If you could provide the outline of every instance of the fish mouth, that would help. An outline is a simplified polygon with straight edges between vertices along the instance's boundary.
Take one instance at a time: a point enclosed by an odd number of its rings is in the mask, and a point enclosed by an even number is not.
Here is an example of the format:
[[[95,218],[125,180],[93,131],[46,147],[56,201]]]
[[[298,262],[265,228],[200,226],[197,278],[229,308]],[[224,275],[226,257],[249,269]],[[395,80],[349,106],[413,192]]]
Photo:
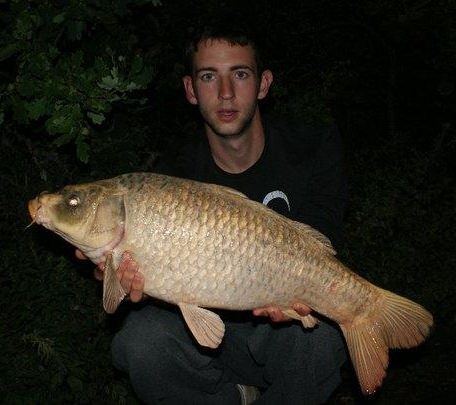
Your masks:
[[[36,197],[28,202],[28,210],[30,215],[32,219],[32,223],[30,225],[35,223],[43,226],[50,229],[50,221],[46,214],[46,210],[44,205],[40,202],[40,197]]]
[[[39,197],[36,197],[36,198],[29,201],[28,204],[28,210],[30,215],[32,219],[32,223],[30,225],[35,223],[39,225],[44,225],[42,226],[48,227],[49,220],[45,217],[45,215],[43,211],[43,206],[39,200]]]
[[[31,217],[33,221],[35,221],[37,213],[40,207],[40,203],[39,203],[37,198],[33,199],[28,201],[28,210]]]

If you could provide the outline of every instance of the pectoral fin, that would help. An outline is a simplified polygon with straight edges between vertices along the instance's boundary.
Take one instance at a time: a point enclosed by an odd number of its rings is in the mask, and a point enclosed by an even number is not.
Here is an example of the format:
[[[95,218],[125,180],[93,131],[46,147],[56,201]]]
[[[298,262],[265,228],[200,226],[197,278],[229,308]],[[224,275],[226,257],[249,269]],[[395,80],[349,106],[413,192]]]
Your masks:
[[[106,312],[110,314],[114,313],[126,295],[126,294],[118,279],[116,275],[116,270],[113,265],[112,254],[108,254],[105,266],[103,284],[103,306]]]
[[[225,331],[225,327],[223,322],[219,316],[213,312],[193,304],[179,303],[178,305],[187,324],[193,335],[200,345],[211,348],[217,348],[220,344],[223,338]]]

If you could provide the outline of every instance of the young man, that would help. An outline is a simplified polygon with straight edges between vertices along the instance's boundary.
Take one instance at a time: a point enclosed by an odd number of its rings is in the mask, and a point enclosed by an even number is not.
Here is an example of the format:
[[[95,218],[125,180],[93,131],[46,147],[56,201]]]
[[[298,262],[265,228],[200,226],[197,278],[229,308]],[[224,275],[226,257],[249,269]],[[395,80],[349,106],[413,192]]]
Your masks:
[[[272,71],[262,69],[258,49],[251,38],[236,32],[218,32],[210,29],[197,36],[189,47],[190,71],[183,79],[186,96],[190,103],[198,106],[204,122],[206,142],[192,144],[183,156],[161,172],[232,187],[284,215],[313,226],[330,238],[337,249],[342,242],[342,218],[345,201],[345,193],[339,136],[333,127],[275,128],[262,123],[258,102],[266,96],[273,80]],[[221,312],[227,328],[222,346],[216,350],[203,349],[196,344],[175,308],[157,303],[146,302],[137,310],[132,310],[123,327],[114,338],[112,346],[113,361],[116,367],[128,373],[133,387],[139,398],[146,403],[238,404],[251,402],[245,395],[256,391],[245,387],[256,386],[263,392],[256,403],[275,404],[313,404],[325,402],[340,382],[340,368],[346,358],[344,344],[337,330],[323,321],[313,330],[304,330],[298,322],[275,323],[246,313]],[[135,263],[126,253],[118,271],[118,276],[133,302],[142,300],[143,278]],[[277,322],[288,319],[276,307],[254,309],[254,315],[266,315]],[[297,302],[294,308],[304,316],[310,309]]]

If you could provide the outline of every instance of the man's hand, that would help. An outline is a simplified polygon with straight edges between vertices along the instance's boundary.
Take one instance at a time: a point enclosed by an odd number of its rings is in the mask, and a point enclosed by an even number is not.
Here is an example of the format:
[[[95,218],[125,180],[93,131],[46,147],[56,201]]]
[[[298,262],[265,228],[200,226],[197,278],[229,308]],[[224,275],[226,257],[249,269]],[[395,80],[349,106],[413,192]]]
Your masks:
[[[269,316],[273,322],[278,322],[289,321],[292,319],[286,315],[277,307],[269,306],[270,307],[257,308],[252,311],[255,316]],[[299,315],[304,316],[308,315],[311,311],[311,308],[303,304],[297,303],[292,305],[292,307]]]
[[[135,303],[144,300],[144,292],[143,294],[145,280],[143,274],[137,270],[139,270],[137,262],[133,260],[132,255],[128,252],[123,252],[119,266],[116,273],[119,280],[123,288],[128,295],[129,293],[130,301]]]
[[[121,257],[121,261],[117,270],[116,274],[126,294],[129,294],[130,301],[135,303],[143,300],[144,296],[143,289],[144,291],[144,277],[142,273],[138,271],[138,266],[129,252],[124,252]],[[94,271],[94,277],[98,280],[103,280],[105,262],[100,262]],[[74,255],[79,259],[86,260],[87,258],[81,251],[77,249]]]

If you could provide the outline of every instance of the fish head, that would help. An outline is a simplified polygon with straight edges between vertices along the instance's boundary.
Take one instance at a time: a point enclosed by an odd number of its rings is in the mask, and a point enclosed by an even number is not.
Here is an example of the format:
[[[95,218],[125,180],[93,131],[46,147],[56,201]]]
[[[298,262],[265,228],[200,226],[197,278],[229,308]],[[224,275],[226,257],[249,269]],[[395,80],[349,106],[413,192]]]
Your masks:
[[[113,249],[122,239],[125,220],[124,193],[113,184],[105,181],[78,185],[69,185],[54,193],[44,192],[28,202],[28,209],[33,221],[56,233],[69,242],[80,249],[91,258],[91,253],[96,252],[96,257],[108,250]]]

